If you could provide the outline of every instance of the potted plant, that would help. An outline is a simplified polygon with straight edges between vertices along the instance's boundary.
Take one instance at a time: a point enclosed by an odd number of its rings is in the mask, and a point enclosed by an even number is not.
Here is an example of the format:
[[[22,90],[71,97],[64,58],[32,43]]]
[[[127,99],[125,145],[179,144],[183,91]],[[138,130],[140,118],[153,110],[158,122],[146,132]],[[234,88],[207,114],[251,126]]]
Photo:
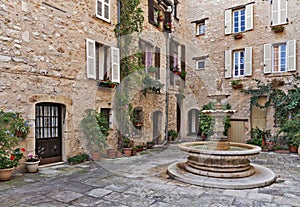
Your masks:
[[[146,143],[147,149],[151,149],[154,145],[155,143],[153,141],[149,141]]]
[[[17,148],[18,143],[19,139],[16,135],[17,127],[19,123],[23,123],[23,125],[26,121],[21,117],[19,113],[11,112],[5,112],[2,110],[0,110],[0,180],[10,180],[14,167],[17,167],[19,165],[19,161],[23,156],[23,152],[25,152],[25,148]],[[27,132],[29,132],[29,125],[28,128]],[[27,134],[23,136],[26,137]]]
[[[231,83],[232,88],[236,89],[240,89],[243,88],[243,84],[239,81],[241,80],[232,80]]]
[[[123,151],[124,155],[128,157],[128,156],[132,156],[132,149],[134,144],[133,140],[129,139],[127,136],[123,136]]]
[[[282,25],[278,25],[274,26],[271,26],[271,30],[276,33],[280,33],[284,31],[284,26]]]
[[[174,141],[178,136],[178,132],[175,130],[169,130],[168,133],[168,141]]]
[[[184,70],[182,70],[180,74],[180,77],[183,79],[185,79],[187,72]]]
[[[27,172],[32,173],[38,172],[38,166],[40,162],[40,159],[38,155],[31,153],[29,153],[26,159],[25,164],[25,165]]]
[[[98,125],[103,123],[96,118],[100,115],[93,109],[89,109],[85,111],[85,116],[81,121],[80,126],[82,130],[85,137],[88,149],[91,151],[91,156],[93,160],[99,160],[101,155],[106,145],[106,138],[104,134],[102,133],[101,129],[102,128]]]

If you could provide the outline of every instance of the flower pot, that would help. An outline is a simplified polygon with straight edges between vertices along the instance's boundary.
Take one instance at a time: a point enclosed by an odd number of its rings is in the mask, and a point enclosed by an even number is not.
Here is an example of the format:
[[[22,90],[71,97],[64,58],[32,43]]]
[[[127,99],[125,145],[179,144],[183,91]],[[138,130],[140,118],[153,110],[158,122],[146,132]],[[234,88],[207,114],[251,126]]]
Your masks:
[[[10,180],[12,175],[13,171],[14,168],[9,168],[5,169],[0,169],[0,181],[6,181]]]
[[[116,158],[116,151],[113,149],[107,149],[107,157],[108,159],[112,159]]]
[[[297,146],[292,146],[292,144],[289,148],[290,152],[295,153],[297,153]]]
[[[92,159],[95,161],[99,161],[100,159],[100,153],[98,152],[93,152],[92,155]]]
[[[123,152],[125,156],[132,156],[132,148],[123,148]]]
[[[28,173],[34,173],[38,172],[38,166],[40,162],[40,159],[39,161],[31,162],[25,162],[25,166]]]

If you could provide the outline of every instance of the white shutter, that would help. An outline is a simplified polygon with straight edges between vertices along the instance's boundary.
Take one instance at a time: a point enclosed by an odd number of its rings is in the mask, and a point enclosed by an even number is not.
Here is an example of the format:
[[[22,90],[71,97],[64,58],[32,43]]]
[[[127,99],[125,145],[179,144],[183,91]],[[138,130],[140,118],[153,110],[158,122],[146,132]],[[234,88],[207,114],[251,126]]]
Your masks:
[[[87,78],[96,79],[96,60],[95,45],[95,41],[90,39],[86,39],[86,58],[87,66],[86,64],[87,70]]]
[[[104,46],[103,46],[99,48],[99,55],[98,53],[99,57],[99,80],[104,80],[104,65],[105,59],[104,61],[105,54],[105,50]]]
[[[232,72],[232,50],[226,50],[225,53],[225,78],[231,78]]]
[[[254,29],[253,28],[253,4],[248,4],[250,5],[246,5],[245,11],[246,15],[245,29],[248,30]]]
[[[279,23],[279,1],[281,0],[272,0],[271,3],[272,3],[271,8],[271,20],[272,24],[270,25],[278,25]]]
[[[281,24],[287,23],[287,0],[280,0],[280,20],[279,20]]]
[[[231,34],[232,24],[232,11],[230,8],[229,10],[225,10],[225,34]]]
[[[252,74],[252,47],[246,47],[245,50],[245,76],[251,76]]]
[[[270,44],[265,44],[264,47],[264,73],[271,73],[272,71],[272,45]]]
[[[288,71],[296,71],[296,40],[291,40],[287,42],[287,66]]]
[[[118,82],[119,84],[120,80],[120,71],[119,58],[120,60],[119,55],[119,48],[113,47],[111,47],[111,64],[112,68],[111,66],[112,77],[111,81],[114,82]]]
[[[104,20],[108,22],[110,22],[110,0],[96,0],[96,17],[97,17]]]

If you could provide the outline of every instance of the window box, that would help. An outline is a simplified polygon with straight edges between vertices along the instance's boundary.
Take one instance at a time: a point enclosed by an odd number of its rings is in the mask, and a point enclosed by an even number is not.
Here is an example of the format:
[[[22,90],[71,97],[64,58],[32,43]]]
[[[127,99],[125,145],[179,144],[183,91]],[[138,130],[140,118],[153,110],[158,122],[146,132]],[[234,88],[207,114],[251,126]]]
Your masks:
[[[243,38],[243,34],[241,33],[235,33],[234,35],[233,33],[233,38],[236,39],[242,39]]]
[[[231,82],[232,88],[237,89],[239,89],[243,88],[243,84],[239,81],[241,80],[232,80]]]
[[[284,26],[280,25],[275,25],[277,26],[272,26],[271,29],[274,33],[280,33],[284,31]]]

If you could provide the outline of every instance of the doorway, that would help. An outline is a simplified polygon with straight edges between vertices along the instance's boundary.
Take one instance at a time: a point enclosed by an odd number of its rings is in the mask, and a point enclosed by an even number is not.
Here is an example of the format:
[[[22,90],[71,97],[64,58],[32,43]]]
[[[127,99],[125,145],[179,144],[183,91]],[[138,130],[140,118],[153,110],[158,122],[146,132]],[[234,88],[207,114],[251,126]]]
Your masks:
[[[40,164],[47,164],[62,161],[62,110],[63,106],[59,104],[51,103],[40,103],[36,105],[35,126],[36,154],[42,158]]]

